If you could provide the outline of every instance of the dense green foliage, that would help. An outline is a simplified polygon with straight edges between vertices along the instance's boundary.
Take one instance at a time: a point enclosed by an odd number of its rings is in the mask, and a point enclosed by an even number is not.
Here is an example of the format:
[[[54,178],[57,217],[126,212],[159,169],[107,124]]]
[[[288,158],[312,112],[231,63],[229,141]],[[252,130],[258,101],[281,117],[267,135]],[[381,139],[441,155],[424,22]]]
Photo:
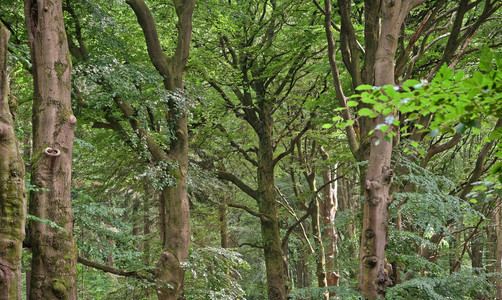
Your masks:
[[[64,2],[66,31],[73,47],[73,109],[78,120],[73,157],[72,201],[79,257],[131,274],[120,276],[79,264],[78,294],[81,299],[152,299],[156,297],[152,276],[160,251],[158,191],[174,182],[173,175],[164,171],[171,166],[155,163],[144,142],[129,123],[136,118],[157,143],[167,150],[174,135],[173,124],[167,123],[168,100],[175,99],[180,106],[189,107],[190,166],[188,180],[192,234],[189,258],[184,262],[186,299],[265,299],[267,290],[260,223],[257,216],[258,204],[242,189],[218,177],[219,172],[231,172],[244,186],[256,187],[259,138],[249,119],[249,112],[259,115],[259,108],[270,107],[274,156],[284,155],[275,167],[276,202],[291,299],[324,299],[325,288],[319,288],[316,274],[321,255],[310,215],[315,204],[323,206],[323,171],[329,168],[336,184],[337,211],[334,225],[338,238],[334,266],[340,275],[339,286],[328,288],[341,299],[358,299],[357,283],[362,205],[360,171],[368,162],[356,162],[349,149],[344,127],[354,125],[361,116],[388,115],[384,123],[375,127],[395,142],[392,166],[396,173],[392,188],[394,192],[390,212],[387,259],[393,268],[393,286],[387,290],[387,299],[468,299],[495,298],[500,275],[496,260],[497,244],[502,237],[496,228],[502,201],[502,125],[502,74],[500,8],[481,26],[456,66],[439,65],[451,16],[437,22],[445,29],[430,32],[416,43],[432,44],[400,78],[398,85],[378,87],[365,84],[354,89],[340,52],[336,52],[348,108],[340,107],[331,79],[322,13],[312,2],[277,0],[198,1],[194,15],[192,48],[185,79],[186,95],[164,90],[162,80],[149,59],[142,32],[131,9],[122,1],[81,0]],[[29,178],[31,127],[31,66],[21,1],[8,1],[2,4],[1,19],[13,34],[9,45],[11,92],[17,100],[16,131],[21,143]],[[171,1],[147,1],[155,17],[163,50],[170,54],[176,46],[175,9]],[[428,1],[411,13],[402,29],[402,52],[429,10],[445,1]],[[351,9],[358,38],[363,41],[364,1],[353,1]],[[138,114],[127,119],[117,105],[128,101]],[[324,234],[329,226],[320,222],[323,248],[329,243]],[[29,215],[28,220],[58,227],[49,221]],[[357,117],[345,122],[342,113],[347,108]],[[467,23],[479,17],[474,10],[463,16]],[[247,93],[251,96],[247,107],[238,99]],[[459,1],[450,1],[441,11],[455,8]],[[437,74],[426,81],[429,69],[438,67]],[[422,51],[416,46],[411,46],[412,55]],[[338,25],[340,16],[335,12],[333,22]],[[329,154],[329,159],[322,158],[321,148]],[[435,152],[445,143],[452,146]],[[27,261],[22,269],[30,269]]]

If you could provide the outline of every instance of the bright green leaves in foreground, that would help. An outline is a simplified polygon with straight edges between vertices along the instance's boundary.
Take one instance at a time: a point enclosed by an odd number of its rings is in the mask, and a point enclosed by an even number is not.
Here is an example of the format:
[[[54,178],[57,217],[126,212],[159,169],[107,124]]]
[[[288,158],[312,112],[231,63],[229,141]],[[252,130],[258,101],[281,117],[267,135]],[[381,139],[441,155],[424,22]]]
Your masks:
[[[363,108],[358,111],[360,116],[374,117],[379,114],[387,115],[396,110],[407,115],[405,122],[412,121],[421,116],[435,115],[428,129],[432,137],[440,132],[462,133],[472,127],[478,127],[480,123],[490,116],[502,117],[502,60],[499,54],[485,53],[479,65],[479,71],[475,71],[471,77],[465,78],[462,71],[455,74],[453,70],[443,66],[433,81],[429,83],[425,81],[409,80],[400,86],[387,85],[382,87],[363,85],[356,89],[363,91],[352,98],[360,98],[361,102],[373,105],[372,109]],[[392,118],[392,124],[400,126],[400,121]],[[499,138],[500,134],[491,138]]]
[[[430,84],[426,81],[409,80],[398,86],[387,85],[381,87],[362,85],[356,89],[362,93],[352,96],[351,104],[357,100],[368,105],[358,110],[358,115],[373,118],[381,114],[386,116],[384,124],[377,124],[375,130],[380,130],[386,133],[387,138],[392,138],[396,133],[391,126],[399,127],[402,137],[412,134],[410,129],[416,129],[429,133],[429,137],[433,138],[443,133],[462,134],[470,129],[474,133],[479,133],[481,125],[487,125],[487,121],[502,117],[502,59],[500,53],[492,53],[485,49],[480,61],[478,70],[468,77],[461,71],[456,72],[444,65]],[[433,116],[427,128],[417,122],[420,118],[429,115]],[[498,128],[492,132],[488,139],[495,140],[502,137],[502,129]],[[502,150],[500,145],[496,156],[502,157]],[[399,119],[395,116],[395,112],[399,112],[404,118]],[[418,147],[418,143],[415,142],[414,148]],[[501,170],[502,166],[496,166]]]

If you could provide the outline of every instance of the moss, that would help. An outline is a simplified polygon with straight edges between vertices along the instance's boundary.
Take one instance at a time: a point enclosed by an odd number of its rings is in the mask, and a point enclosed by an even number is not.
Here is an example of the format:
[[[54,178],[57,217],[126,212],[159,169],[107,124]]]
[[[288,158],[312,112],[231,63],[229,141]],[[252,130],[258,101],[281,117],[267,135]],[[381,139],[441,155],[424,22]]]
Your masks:
[[[57,74],[59,80],[61,81],[63,74],[66,70],[68,67],[68,65],[59,61],[58,61],[54,63],[54,67]]]
[[[61,277],[56,278],[53,280],[52,287],[53,292],[58,298],[62,299],[66,299],[67,295],[71,288],[71,283],[69,278],[61,276]]]
[[[64,44],[66,40],[66,34],[64,30],[60,30],[58,34],[59,36],[59,44],[60,46],[64,45]],[[59,18],[58,17],[57,15],[55,18],[55,24],[57,24]]]

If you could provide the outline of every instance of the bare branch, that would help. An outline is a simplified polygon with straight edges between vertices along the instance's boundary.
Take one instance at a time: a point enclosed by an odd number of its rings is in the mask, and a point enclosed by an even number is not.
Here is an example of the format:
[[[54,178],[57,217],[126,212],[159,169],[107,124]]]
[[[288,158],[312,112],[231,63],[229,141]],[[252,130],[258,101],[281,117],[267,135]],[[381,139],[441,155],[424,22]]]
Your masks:
[[[346,98],[343,91],[339,74],[336,60],[335,51],[335,44],[332,31],[331,30],[330,24],[332,12],[331,1],[329,0],[325,0],[325,20],[324,24],[328,45],[329,63],[330,61],[331,72],[338,101],[340,106],[345,108],[342,113],[342,115],[345,121],[352,120],[351,114],[346,102]],[[352,153],[356,158],[359,149],[359,145],[356,136],[355,128],[352,126],[347,126],[346,128],[349,146]]]
[[[439,145],[435,145],[431,146],[426,155],[424,159],[421,163],[421,167],[424,168],[428,163],[433,156],[449,149],[450,149],[456,145],[457,145],[460,140],[461,136],[460,134],[455,134],[449,141],[443,144]]]
[[[266,215],[260,213],[255,211],[244,205],[242,205],[234,203],[227,203],[228,206],[231,207],[242,209],[249,213],[250,214],[261,219],[267,218],[266,217]]]
[[[121,276],[128,277],[132,277],[145,280],[152,282],[155,280],[150,276],[146,274],[140,274],[139,272],[135,271],[125,271],[111,267],[106,265],[91,261],[81,257],[78,257],[78,263],[80,263],[86,266],[91,267],[95,269]]]
[[[282,153],[277,156],[273,161],[273,165],[276,165],[281,159],[290,154],[294,151],[295,144],[296,144],[298,140],[300,140],[303,135],[309,130],[311,125],[311,122],[310,119],[300,133],[299,132],[295,138],[291,140],[290,147]]]
[[[294,229],[304,221],[311,215],[314,201],[313,199],[309,204],[309,207],[306,213],[301,217],[292,225],[289,227],[284,236],[281,243],[281,246],[284,250],[286,246],[287,245],[290,234],[294,231]]]

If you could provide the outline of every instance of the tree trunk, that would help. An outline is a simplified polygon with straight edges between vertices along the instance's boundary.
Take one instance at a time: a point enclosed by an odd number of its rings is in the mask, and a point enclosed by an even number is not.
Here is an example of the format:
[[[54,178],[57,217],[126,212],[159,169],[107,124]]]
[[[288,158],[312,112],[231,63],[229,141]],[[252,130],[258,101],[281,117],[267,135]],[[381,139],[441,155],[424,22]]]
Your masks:
[[[25,168],[19,149],[19,143],[14,131],[14,121],[9,100],[9,89],[7,67],[7,45],[10,37],[10,33],[0,20],[0,154],[0,268],[0,299],[21,299],[21,271],[22,245],[25,234],[26,204],[25,177]]]
[[[338,237],[336,232],[334,223],[338,205],[336,191],[337,193],[337,181],[332,182],[331,170],[330,166],[327,166],[323,171],[323,182],[324,186],[322,191],[323,195],[323,203],[321,213],[323,219],[324,233],[325,240],[327,241],[326,250],[326,270],[327,286],[338,286],[339,276],[338,272],[336,272],[336,257],[338,253],[337,245]],[[322,159],[325,161],[329,159],[328,153],[321,148]],[[335,296],[334,293],[330,293],[330,296]]]
[[[326,267],[326,260],[324,248],[321,231],[320,214],[320,207],[318,199],[314,199],[315,204],[313,205],[311,215],[313,236],[316,250],[315,254],[316,258],[316,274],[319,288],[327,288]],[[329,300],[329,294],[326,290],[323,294],[323,299]],[[315,194],[314,197],[318,197]]]
[[[55,0],[25,0],[25,14],[33,66],[34,91],[33,112],[33,148],[31,168],[31,184],[38,189],[30,193],[29,211],[31,215],[54,222],[59,228],[37,221],[30,222],[28,232],[31,249],[33,254],[32,261],[30,299],[76,299],[76,276],[77,250],[73,235],[73,226],[74,218],[71,208],[71,171],[73,139],[76,120],[71,108],[71,61],[64,27],[61,1]]]
[[[228,231],[227,212],[228,208],[227,203],[227,195],[223,195],[219,207],[219,211],[220,233],[220,244],[222,248],[229,248],[228,235]]]
[[[304,174],[306,179],[309,186],[309,189],[315,199],[312,199],[314,205],[308,209],[311,209],[310,216],[311,214],[312,232],[315,245],[316,271],[316,275],[319,288],[326,288],[328,284],[327,285],[326,270],[326,259],[321,230],[320,213],[320,204],[317,197],[315,179],[316,175],[315,171],[310,172],[305,169]],[[326,290],[323,294],[323,298],[327,300],[329,299],[329,294]],[[305,160],[304,162],[305,166],[303,167],[307,168],[307,164]],[[300,146],[298,146],[299,150],[300,153]],[[304,156],[300,154],[300,157]]]
[[[266,269],[268,298],[272,300],[282,300],[286,299],[286,278],[279,226],[278,221],[278,215],[276,206],[274,174],[273,153],[271,138],[272,128],[264,124],[263,134],[259,135],[260,143],[258,155],[258,200],[259,212],[264,215],[260,219]]]
[[[367,173],[363,172],[361,176],[365,176],[364,185],[363,223],[361,239],[358,287],[364,296],[371,299],[384,297],[386,287],[392,283],[389,278],[391,268],[385,257],[385,250],[388,240],[388,208],[390,204],[389,191],[394,172],[390,168],[392,149],[392,141],[385,140],[385,133],[376,129],[369,138],[368,143],[361,145],[364,160],[368,160]],[[394,85],[394,73],[395,55],[400,29],[406,16],[414,6],[418,5],[421,1],[405,1],[385,0],[381,2],[380,8],[373,8],[370,14],[375,13],[381,14],[380,31],[377,38],[378,44],[375,53],[374,61],[370,59],[374,67],[368,66],[366,71],[374,69],[373,81],[365,82],[377,86]],[[384,124],[386,116],[380,115],[373,119],[361,119],[361,135],[363,139],[378,124]],[[367,75],[372,72],[366,72]]]

